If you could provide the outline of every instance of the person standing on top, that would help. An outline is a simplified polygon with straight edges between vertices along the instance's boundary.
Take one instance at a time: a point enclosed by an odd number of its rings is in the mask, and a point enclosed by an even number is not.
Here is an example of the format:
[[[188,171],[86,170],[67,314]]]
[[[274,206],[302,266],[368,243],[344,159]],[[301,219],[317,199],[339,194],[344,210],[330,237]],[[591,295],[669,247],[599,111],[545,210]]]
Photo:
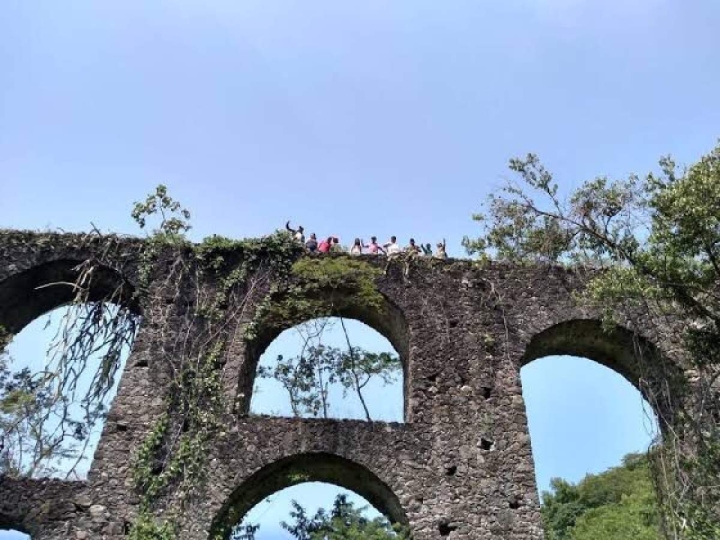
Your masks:
[[[342,246],[339,242],[339,238],[337,236],[333,236],[330,251],[334,253],[340,253],[344,251]]]
[[[420,244],[424,256],[431,256],[432,254],[431,244],[429,243],[425,243],[427,244]]]
[[[318,244],[315,233],[311,233],[310,237],[305,244],[306,249],[311,253],[315,253],[316,252],[318,248]]]
[[[399,255],[402,251],[401,247],[397,243],[396,236],[391,236],[390,241],[383,246],[386,252],[389,257]]]
[[[293,238],[297,241],[302,245],[306,244],[305,243],[304,230],[303,226],[298,226],[297,230],[291,228],[289,219],[286,223],[286,229],[292,233]]]
[[[351,247],[349,253],[352,255],[361,255],[362,253],[362,249],[364,248],[368,248],[369,246],[364,245],[363,241],[359,238],[356,238],[353,245]]]
[[[372,235],[370,244],[367,247],[369,251],[370,254],[378,254],[383,253],[384,255],[385,251],[384,248],[377,243],[377,239],[374,235],[373,237]]]
[[[420,247],[416,245],[415,241],[412,237],[409,242],[409,244],[405,250],[405,251],[409,256],[413,257],[418,256],[421,252],[421,251]]]
[[[332,238],[331,236],[326,239],[320,242],[318,246],[317,251],[320,253],[329,253],[331,248],[333,237]]]
[[[433,254],[433,258],[440,259],[447,259],[446,246],[446,242],[444,238],[443,241],[437,243],[435,253]]]

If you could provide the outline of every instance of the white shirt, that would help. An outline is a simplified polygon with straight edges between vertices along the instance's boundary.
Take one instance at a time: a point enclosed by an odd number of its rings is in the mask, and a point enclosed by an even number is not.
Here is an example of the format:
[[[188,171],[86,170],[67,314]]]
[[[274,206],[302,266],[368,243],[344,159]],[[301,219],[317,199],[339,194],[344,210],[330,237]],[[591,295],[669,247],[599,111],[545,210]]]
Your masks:
[[[402,251],[401,247],[395,242],[388,244],[386,248],[386,251],[388,255],[392,255],[401,253]]]

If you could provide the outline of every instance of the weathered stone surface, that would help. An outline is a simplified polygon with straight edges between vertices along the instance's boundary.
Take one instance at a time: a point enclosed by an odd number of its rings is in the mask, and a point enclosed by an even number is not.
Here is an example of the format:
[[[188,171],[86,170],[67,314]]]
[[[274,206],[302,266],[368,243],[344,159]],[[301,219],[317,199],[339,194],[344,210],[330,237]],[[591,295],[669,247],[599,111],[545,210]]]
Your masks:
[[[405,374],[405,424],[257,417],[247,415],[258,358],[282,328],[266,329],[252,346],[243,340],[242,323],[252,319],[252,312],[229,332],[222,374],[228,409],[223,426],[212,442],[207,459],[208,486],[177,519],[183,540],[207,540],[227,515],[240,515],[274,491],[304,480],[330,481],[358,492],[393,519],[409,524],[416,540],[433,538],[527,540],[542,538],[533,462],[519,375],[520,368],[533,359],[552,354],[573,354],[587,357],[611,367],[641,389],[640,381],[660,381],[668,369],[682,377],[682,364],[664,358],[651,344],[657,338],[629,325],[612,333],[603,332],[593,309],[578,304],[572,293],[585,282],[579,273],[556,267],[515,267],[499,264],[480,267],[466,261],[416,261],[405,275],[402,263],[387,265],[384,259],[366,258],[386,270],[376,283],[386,300],[385,310],[341,314],[367,323],[388,338],[402,357]],[[50,480],[0,481],[0,526],[30,531],[35,540],[122,538],[138,510],[139,497],[133,490],[130,456],[163,411],[164,368],[155,354],[167,336],[144,323],[125,370],[86,484]],[[8,231],[0,233],[0,324],[15,332],[44,312],[69,301],[70,293],[61,287],[36,288],[48,282],[73,282],[76,264],[94,256],[103,243],[80,235],[55,235]],[[136,283],[138,240],[117,239],[118,246],[106,271],[96,282],[95,298],[117,286],[131,288]],[[640,367],[636,355],[639,346],[663,372],[647,372],[647,362]],[[181,304],[167,302],[177,322],[185,316]],[[255,304],[266,293],[267,287],[256,290]],[[134,306],[141,314],[148,306]]]
[[[87,485],[83,482],[72,482],[53,479],[13,479],[0,477],[0,529],[6,529],[13,528],[40,538],[45,531],[62,529],[66,523],[79,519],[85,512],[87,508],[73,502],[78,499],[82,500],[87,489]]]

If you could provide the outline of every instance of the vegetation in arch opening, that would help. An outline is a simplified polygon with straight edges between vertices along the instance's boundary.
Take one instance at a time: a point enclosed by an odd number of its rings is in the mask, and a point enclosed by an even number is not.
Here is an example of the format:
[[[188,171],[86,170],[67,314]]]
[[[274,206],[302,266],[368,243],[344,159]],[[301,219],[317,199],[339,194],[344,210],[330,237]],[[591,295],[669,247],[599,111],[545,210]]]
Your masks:
[[[250,409],[251,414],[261,414],[329,418],[352,418],[370,420],[403,421],[404,397],[403,369],[399,357],[386,338],[365,324],[355,320],[328,317],[307,322],[282,332],[270,345],[260,358]],[[273,391],[279,392],[283,399],[279,399]]]

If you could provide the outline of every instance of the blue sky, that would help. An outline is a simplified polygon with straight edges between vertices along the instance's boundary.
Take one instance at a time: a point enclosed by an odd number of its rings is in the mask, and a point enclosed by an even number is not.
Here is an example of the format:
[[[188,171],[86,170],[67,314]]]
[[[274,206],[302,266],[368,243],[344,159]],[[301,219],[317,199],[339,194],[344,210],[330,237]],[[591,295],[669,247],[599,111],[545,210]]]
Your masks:
[[[424,242],[447,237],[450,254],[461,255],[460,239],[475,229],[470,217],[484,197],[504,183],[508,158],[531,151],[539,154],[566,190],[595,175],[621,176],[654,168],[658,156],[671,152],[681,162],[692,162],[716,143],[720,121],[720,63],[716,62],[720,41],[720,4],[714,0],[564,0],[341,2],[230,2],[142,1],[68,2],[5,0],[0,9],[0,227],[86,229],[91,221],[102,229],[136,233],[128,212],[133,202],[162,182],[193,211],[193,239],[214,233],[238,237],[266,234],[290,218],[319,234],[337,234],[342,238],[397,235],[403,243],[411,236]],[[599,420],[626,416],[630,405],[642,416],[637,398],[620,398],[622,385],[609,387],[604,373],[585,361],[576,373],[587,386],[576,395],[561,384],[570,367],[557,362],[538,368],[537,390],[528,391],[527,371],[542,364],[536,362],[523,374],[531,424],[553,429],[572,420],[569,438],[582,447],[566,454],[533,441],[539,470],[552,463],[554,474],[574,478],[620,459],[611,435],[629,441],[636,431]],[[555,409],[534,411],[543,395]],[[599,404],[594,410],[578,406],[578,402]]]

